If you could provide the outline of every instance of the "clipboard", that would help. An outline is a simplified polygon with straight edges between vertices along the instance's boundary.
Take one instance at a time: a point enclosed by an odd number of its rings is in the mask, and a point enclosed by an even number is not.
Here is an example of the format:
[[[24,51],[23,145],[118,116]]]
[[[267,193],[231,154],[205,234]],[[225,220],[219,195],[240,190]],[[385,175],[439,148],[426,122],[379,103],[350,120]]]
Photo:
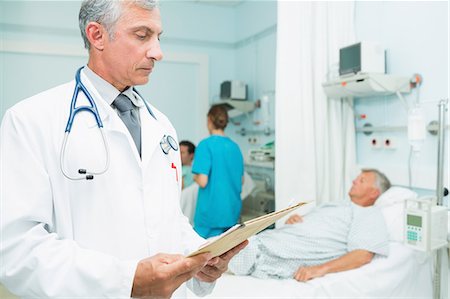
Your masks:
[[[269,226],[287,214],[303,205],[307,204],[307,202],[301,202],[299,203],[284,209],[277,211],[246,221],[243,223],[235,225],[219,236],[210,240],[195,251],[186,256],[191,257],[202,253],[209,252],[213,255],[213,257],[219,256],[248,239],[251,236],[256,234]]]

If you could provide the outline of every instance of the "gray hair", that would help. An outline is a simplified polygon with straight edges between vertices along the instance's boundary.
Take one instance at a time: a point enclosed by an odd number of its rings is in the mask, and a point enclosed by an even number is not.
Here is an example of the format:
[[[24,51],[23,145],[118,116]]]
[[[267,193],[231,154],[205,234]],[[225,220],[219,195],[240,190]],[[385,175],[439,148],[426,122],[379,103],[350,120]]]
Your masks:
[[[363,172],[369,172],[374,174],[375,176],[375,187],[380,191],[380,195],[381,194],[388,190],[391,186],[391,184],[389,180],[386,176],[386,175],[376,169],[375,169],[368,168],[360,170]]]
[[[87,38],[85,30],[86,27],[89,22],[96,22],[103,25],[108,33],[110,39],[114,39],[115,26],[121,15],[123,6],[125,4],[132,4],[145,9],[150,10],[154,9],[158,4],[157,0],[84,0],[81,5],[79,16],[79,26],[84,43],[85,48],[89,50],[90,46],[89,40]]]

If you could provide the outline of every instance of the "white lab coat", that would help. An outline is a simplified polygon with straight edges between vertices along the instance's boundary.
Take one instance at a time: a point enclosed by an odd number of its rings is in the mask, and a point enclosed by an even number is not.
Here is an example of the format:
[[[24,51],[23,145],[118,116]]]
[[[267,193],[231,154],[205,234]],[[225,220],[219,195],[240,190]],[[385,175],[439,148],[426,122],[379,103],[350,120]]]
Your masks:
[[[198,247],[204,240],[195,233],[179,207],[181,187],[181,168],[180,153],[172,150],[166,156],[162,151],[159,143],[164,134],[170,135],[176,139],[176,132],[167,118],[152,106],[156,121],[144,106],[140,111],[142,134],[142,161],[126,127],[113,109],[104,101],[98,99],[99,95],[82,74],[82,79],[96,101],[103,124],[110,151],[110,165],[108,171],[92,180],[71,181],[64,177],[60,169],[60,152],[74,88],[74,81],[46,91],[19,103],[6,112],[2,123],[0,139],[1,151],[1,238],[0,250],[1,262],[0,280],[12,292],[24,297],[38,297],[129,298],[137,264],[140,259],[154,255],[159,252],[184,254]],[[83,112],[76,116],[66,149],[65,167],[71,175],[76,175],[78,168],[102,169],[105,162],[105,150],[95,121],[91,114]],[[212,285],[191,281],[195,292],[202,293],[210,291]],[[173,297],[185,297],[185,290],[183,285]],[[86,103],[84,95],[80,92],[78,103]]]

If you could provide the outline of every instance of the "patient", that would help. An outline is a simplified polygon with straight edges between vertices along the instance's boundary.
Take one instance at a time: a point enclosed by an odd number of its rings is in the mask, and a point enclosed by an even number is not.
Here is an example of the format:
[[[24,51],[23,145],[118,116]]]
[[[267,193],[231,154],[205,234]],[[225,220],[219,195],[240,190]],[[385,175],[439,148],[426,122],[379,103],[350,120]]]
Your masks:
[[[182,189],[184,189],[188,187],[194,183],[192,168],[193,160],[196,146],[191,142],[187,140],[183,140],[179,143],[180,147],[180,151],[182,166]]]
[[[384,174],[375,169],[363,169],[359,176],[354,180],[349,193],[351,201],[335,201],[326,203],[317,207],[306,216],[293,215],[286,221],[287,225],[278,229],[265,231],[249,239],[250,243],[247,247],[232,259],[228,267],[235,275],[250,275],[261,278],[294,278],[299,281],[305,281],[331,273],[354,269],[370,262],[375,254],[387,255],[389,248],[387,229],[381,211],[373,205],[379,196],[390,187],[390,183]]]

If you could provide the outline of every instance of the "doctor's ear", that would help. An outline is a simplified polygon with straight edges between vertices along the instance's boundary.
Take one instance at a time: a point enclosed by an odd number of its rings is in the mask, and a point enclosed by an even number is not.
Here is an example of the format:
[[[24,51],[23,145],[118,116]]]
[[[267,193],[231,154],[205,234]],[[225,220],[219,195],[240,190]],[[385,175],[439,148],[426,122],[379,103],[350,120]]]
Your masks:
[[[102,51],[104,47],[104,40],[107,34],[107,33],[102,25],[96,22],[89,22],[85,28],[86,32],[86,36],[90,43],[91,47],[91,49],[94,48],[100,51]]]

